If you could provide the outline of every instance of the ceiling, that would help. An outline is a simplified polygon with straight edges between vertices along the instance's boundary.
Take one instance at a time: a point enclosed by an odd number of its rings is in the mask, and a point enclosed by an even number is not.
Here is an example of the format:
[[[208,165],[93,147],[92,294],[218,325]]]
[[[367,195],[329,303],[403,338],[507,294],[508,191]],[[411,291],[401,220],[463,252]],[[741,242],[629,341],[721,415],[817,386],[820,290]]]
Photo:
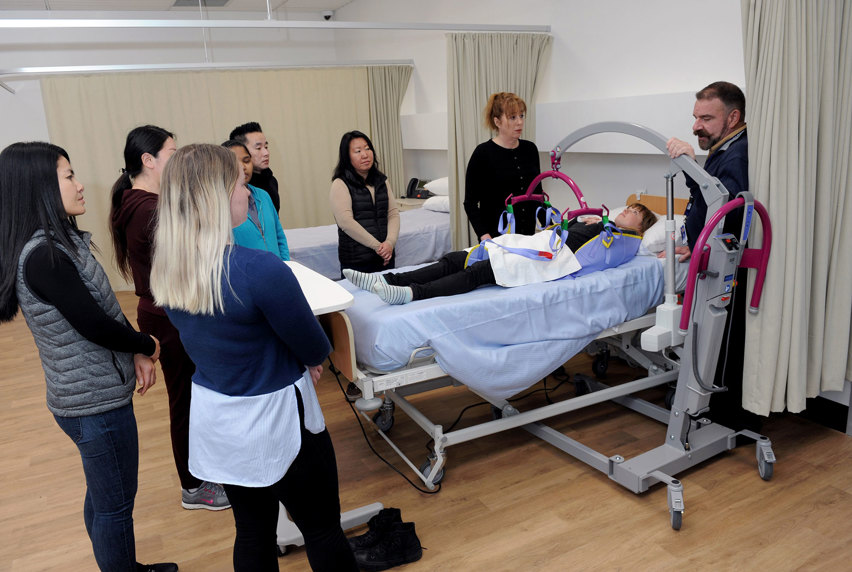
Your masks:
[[[77,11],[126,11],[141,12],[150,11],[157,12],[198,10],[198,0],[190,0],[195,4],[190,7],[173,7],[177,0],[0,0],[0,11]],[[268,0],[269,9],[273,11],[280,10],[306,12],[317,12],[337,9],[355,0]],[[256,12],[267,14],[267,0],[225,0],[222,8],[206,7],[210,11]],[[222,4],[220,0],[215,4]]]

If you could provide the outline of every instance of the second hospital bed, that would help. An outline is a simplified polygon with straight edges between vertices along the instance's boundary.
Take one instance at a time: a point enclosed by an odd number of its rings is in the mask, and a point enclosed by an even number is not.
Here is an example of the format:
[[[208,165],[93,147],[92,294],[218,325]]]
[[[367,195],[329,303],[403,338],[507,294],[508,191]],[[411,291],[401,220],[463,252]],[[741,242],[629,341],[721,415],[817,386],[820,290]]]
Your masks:
[[[400,234],[395,248],[396,254],[396,265],[400,267],[419,264],[436,260],[451,250],[450,222],[449,213],[432,210],[422,207],[400,213]],[[332,280],[340,280],[341,270],[338,255],[338,232],[336,224],[323,226],[289,229],[285,230],[291,259]]]

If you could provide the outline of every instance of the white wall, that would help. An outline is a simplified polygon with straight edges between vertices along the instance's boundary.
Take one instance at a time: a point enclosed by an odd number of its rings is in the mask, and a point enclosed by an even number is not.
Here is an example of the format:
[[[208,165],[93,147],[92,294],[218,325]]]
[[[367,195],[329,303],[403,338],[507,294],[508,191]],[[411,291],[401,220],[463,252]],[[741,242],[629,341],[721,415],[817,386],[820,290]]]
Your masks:
[[[27,67],[98,65],[213,63],[242,63],[261,62],[281,65],[300,64],[326,64],[338,61],[333,30],[283,29],[268,30],[246,29],[214,29],[207,32],[208,49],[205,55],[203,31],[191,29],[81,29],[25,30],[3,29],[0,35],[0,71]],[[48,139],[48,135],[41,96],[40,81],[1,80],[17,91],[14,95],[0,88],[0,149],[15,141]],[[105,13],[88,13],[104,19],[121,19],[133,16],[146,19],[183,19],[196,17],[185,12]],[[0,18],[43,18],[46,12],[18,12],[0,11]],[[233,13],[215,13],[210,18],[258,18],[257,14]],[[298,20],[320,20],[319,14],[298,13]],[[81,17],[75,13],[52,12],[52,18]]]
[[[550,25],[554,41],[542,73],[537,98],[537,143],[542,153],[542,169],[550,168],[547,151],[563,136],[593,120],[625,120],[643,123],[667,136],[690,139],[692,93],[712,81],[723,78],[743,86],[744,79],[739,0],[719,0],[710,6],[701,0],[599,0],[530,0],[522,5],[508,0],[434,0],[429,3],[411,0],[356,0],[336,11],[335,20]],[[447,105],[446,36],[444,32],[389,30],[209,30],[206,56],[200,30],[130,29],[120,30],[4,30],[0,38],[0,69],[34,66],[183,63],[190,62],[267,62],[281,64],[302,64],[380,60],[414,60],[415,68],[402,108],[405,177],[429,179],[447,175]],[[576,146],[565,156],[563,171],[576,180],[590,201],[620,204],[627,193],[643,188],[659,193],[665,161],[655,151],[625,137],[613,140],[600,135]],[[14,95],[0,89],[0,147],[17,140],[44,139],[48,137],[38,81],[8,81],[19,92]],[[185,12],[144,13],[145,19],[194,18]],[[549,187],[555,201],[571,201],[570,191],[557,184]],[[219,12],[211,18],[254,18],[258,15]],[[2,17],[43,17],[45,13],[1,12]],[[319,14],[293,13],[289,19],[320,19]],[[140,16],[136,14],[101,13],[102,18]],[[685,196],[683,185],[678,185],[678,195]],[[72,15],[54,12],[56,19]]]
[[[532,0],[521,4],[507,0],[434,0],[430,2],[387,0],[357,0],[336,11],[337,20],[539,25],[550,25],[554,41],[542,74],[537,97],[537,130],[535,141],[542,152],[542,168],[551,167],[546,151],[572,130],[598,120],[625,120],[643,123],[665,135],[691,140],[693,92],[720,78],[744,86],[744,73],[740,5],[739,0],[722,0],[711,4],[697,0],[601,0],[593,3],[582,0]],[[412,59],[416,67],[402,108],[406,177],[432,178],[446,175],[448,163],[435,160],[434,150],[447,147],[446,39],[444,31],[338,31],[335,42],[339,54],[357,53],[360,59]],[[600,202],[623,203],[626,190],[645,188],[662,193],[662,172],[667,162],[651,155],[643,157],[632,153],[657,153],[652,149],[644,150],[627,139],[592,139],[574,149],[586,152],[574,159],[563,161],[563,170],[582,186],[600,193]],[[677,189],[679,196],[687,196],[682,184]]]

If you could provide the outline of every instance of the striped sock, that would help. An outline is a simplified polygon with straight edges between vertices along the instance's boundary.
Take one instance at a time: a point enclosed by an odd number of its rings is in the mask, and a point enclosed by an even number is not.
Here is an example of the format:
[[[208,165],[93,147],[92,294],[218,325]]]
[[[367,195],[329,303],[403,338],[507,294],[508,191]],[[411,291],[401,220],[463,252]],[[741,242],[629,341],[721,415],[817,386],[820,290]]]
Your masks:
[[[383,280],[373,286],[372,291],[386,303],[393,305],[407,304],[413,300],[413,292],[411,287],[405,287],[386,284]]]
[[[358,271],[351,269],[343,269],[342,274],[343,272],[344,277],[356,286],[367,291],[371,291],[374,285],[379,282],[386,284],[386,282],[382,274],[378,273],[367,273]]]

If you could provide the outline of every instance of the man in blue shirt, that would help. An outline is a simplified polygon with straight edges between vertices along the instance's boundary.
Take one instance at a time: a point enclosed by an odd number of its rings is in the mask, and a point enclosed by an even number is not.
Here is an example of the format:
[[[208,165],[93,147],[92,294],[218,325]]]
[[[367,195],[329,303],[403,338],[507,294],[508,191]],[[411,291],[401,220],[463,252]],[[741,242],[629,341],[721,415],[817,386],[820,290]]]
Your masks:
[[[699,148],[708,151],[708,157],[703,167],[708,174],[719,179],[730,194],[730,199],[735,198],[739,192],[748,190],[748,147],[745,118],[745,98],[742,91],[734,84],[722,81],[713,83],[696,93],[696,101],[693,114],[694,118],[693,132],[698,138]],[[685,223],[688,245],[675,249],[681,261],[688,259],[694,243],[705,223],[707,207],[698,185],[687,175],[686,182],[691,194]],[[695,151],[690,143],[672,137],[667,143],[669,154],[673,158],[686,154],[695,160]],[[739,236],[742,211],[726,216],[725,231]]]
[[[748,169],[748,145],[745,118],[745,96],[735,84],[720,81],[713,83],[696,93],[693,132],[698,138],[699,147],[709,153],[703,168],[708,174],[719,179],[728,191],[732,200],[739,192],[749,190]],[[761,422],[758,416],[742,408],[747,270],[740,268],[737,273],[739,292],[728,307],[728,321],[723,337],[723,349],[718,360],[715,383],[729,387],[727,392],[716,394],[712,401],[710,417],[716,422],[737,430],[745,428],[759,432]],[[685,229],[688,245],[675,248],[681,262],[687,260],[705,223],[708,208],[698,185],[687,175],[686,180],[691,196],[686,212]],[[695,159],[694,147],[686,142],[672,137],[666,144],[671,158],[686,154]],[[724,231],[739,236],[742,223],[742,208],[725,216]]]

